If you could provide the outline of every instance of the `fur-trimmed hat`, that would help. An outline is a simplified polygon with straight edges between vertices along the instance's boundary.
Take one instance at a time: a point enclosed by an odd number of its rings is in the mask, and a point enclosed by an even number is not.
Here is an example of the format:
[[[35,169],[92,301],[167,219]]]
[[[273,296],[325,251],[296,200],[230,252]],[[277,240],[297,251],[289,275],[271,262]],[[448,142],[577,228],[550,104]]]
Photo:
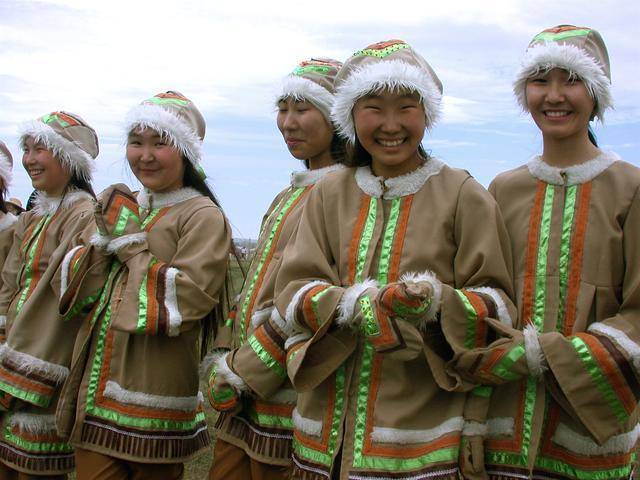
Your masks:
[[[20,144],[24,148],[26,139],[31,138],[36,142],[42,144],[53,153],[55,157],[59,159],[63,166],[75,176],[90,181],[94,167],[94,161],[99,153],[99,146],[98,137],[94,129],[90,126],[78,115],[62,111],[56,111],[23,125],[20,134]]]
[[[388,89],[394,91],[405,89],[419,94],[425,111],[427,128],[431,128],[436,122],[440,113],[443,87],[441,82],[427,61],[402,40],[390,40],[371,45],[355,53],[345,62],[336,79],[336,97],[331,114],[333,120],[339,129],[339,133],[351,143],[355,144],[356,134],[352,114],[353,107],[358,99],[370,93]]]
[[[12,171],[13,161],[11,153],[4,142],[0,141],[0,178],[3,182],[5,190],[11,182],[12,178]]]
[[[202,161],[202,143],[204,139],[206,127],[205,119],[193,102],[177,91],[168,91],[151,97],[129,111],[126,121],[126,135],[130,134],[134,130],[140,128],[150,128],[165,137],[171,145],[178,149],[197,169]]]
[[[561,68],[580,78],[596,103],[594,115],[602,121],[605,109],[613,107],[613,101],[611,91],[611,79],[609,58],[607,50],[601,35],[594,29],[569,25],[560,25],[543,31],[534,37],[527,49],[520,69],[517,74],[513,87],[518,102],[524,111],[528,111],[526,96],[526,81],[541,72],[545,72],[555,68]]]
[[[329,122],[331,122],[330,113],[334,101],[335,87],[335,79],[342,65],[339,61],[328,58],[313,58],[303,61],[283,80],[276,98],[276,103],[291,97],[298,101],[303,100],[309,101],[320,110]]]

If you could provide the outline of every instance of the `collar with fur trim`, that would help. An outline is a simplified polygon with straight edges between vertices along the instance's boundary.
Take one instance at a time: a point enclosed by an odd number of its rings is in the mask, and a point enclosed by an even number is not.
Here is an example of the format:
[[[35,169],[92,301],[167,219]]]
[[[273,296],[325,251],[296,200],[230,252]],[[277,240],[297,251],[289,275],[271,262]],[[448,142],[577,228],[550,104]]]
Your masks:
[[[48,196],[44,191],[37,191],[34,201],[34,205],[33,210],[37,216],[53,215],[58,209],[64,209],[81,200],[93,200],[90,194],[82,190],[73,190],[68,192],[62,197],[54,197]]]
[[[603,152],[593,159],[583,163],[563,168],[556,167],[548,164],[543,161],[541,155],[534,156],[527,164],[528,169],[532,176],[545,182],[555,185],[573,185],[585,183],[595,178],[615,162],[621,158],[613,152]]]
[[[315,170],[309,170],[297,172],[293,172],[291,175],[291,185],[295,188],[304,187],[315,184],[327,174],[331,172],[346,168],[343,164],[335,164]]]
[[[0,232],[4,231],[11,227],[18,219],[16,216],[11,213],[1,213],[0,211]]]
[[[378,198],[391,199],[405,196],[413,194],[419,191],[427,180],[432,176],[438,174],[445,164],[441,161],[435,158],[431,157],[420,167],[413,171],[401,176],[385,179],[382,177],[376,177],[369,166],[358,167],[355,174],[356,181],[361,190],[368,195]]]
[[[200,192],[193,188],[189,187],[185,187],[166,193],[155,193],[145,188],[138,193],[137,198],[139,205],[143,208],[147,209],[168,207],[203,195]]]

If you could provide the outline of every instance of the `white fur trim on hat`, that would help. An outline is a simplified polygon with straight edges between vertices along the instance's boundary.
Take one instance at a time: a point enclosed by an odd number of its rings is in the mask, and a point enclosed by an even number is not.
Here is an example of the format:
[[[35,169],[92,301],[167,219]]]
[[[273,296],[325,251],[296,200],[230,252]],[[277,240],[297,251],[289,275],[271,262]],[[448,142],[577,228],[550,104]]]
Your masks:
[[[7,188],[12,180],[12,164],[9,158],[0,150],[0,179],[2,179],[4,183],[4,187]]]
[[[513,322],[511,317],[502,297],[499,292],[495,289],[490,287],[479,287],[475,288],[470,288],[466,290],[482,294],[489,296],[492,300],[496,308],[496,312],[499,320],[502,324],[509,327],[513,327]]]
[[[526,86],[527,80],[541,72],[545,72],[554,68],[560,68],[568,71],[578,76],[584,83],[591,96],[596,102],[595,116],[602,121],[605,110],[614,106],[611,90],[611,84],[602,67],[597,60],[575,45],[562,44],[551,41],[535,45],[527,50],[513,86],[513,90],[520,105],[524,111],[528,111],[526,96]]]
[[[424,316],[424,321],[431,321],[435,319],[439,311],[442,297],[442,283],[439,281],[434,273],[430,271],[425,271],[423,272],[406,272],[400,277],[399,281],[405,283],[410,282],[414,283],[421,282],[428,282],[432,287],[433,291],[432,293],[431,304]]]
[[[35,143],[40,143],[50,150],[53,154],[69,172],[78,177],[86,180],[91,181],[94,168],[94,160],[91,155],[82,149],[75,143],[65,138],[56,132],[48,125],[38,120],[34,120],[23,125],[20,132],[20,144],[24,147],[25,141],[27,137],[32,138]]]
[[[177,116],[158,105],[142,104],[133,108],[127,115],[125,130],[127,136],[134,130],[138,128],[149,128],[165,136],[171,145],[179,150],[194,166],[198,166],[201,162],[202,158],[202,142],[197,133],[185,122]]]
[[[529,324],[523,329],[525,349],[525,355],[530,374],[535,377],[541,377],[546,370],[548,369],[545,357],[540,345],[537,331],[534,325]]]
[[[356,138],[356,133],[352,113],[353,107],[357,100],[369,93],[388,89],[394,91],[405,89],[419,94],[425,111],[427,129],[431,128],[436,122],[440,113],[442,94],[431,77],[416,66],[397,60],[381,61],[356,68],[338,88],[331,114],[333,121],[337,126],[340,134],[354,145]]]
[[[366,279],[365,281],[352,285],[345,290],[341,299],[338,305],[338,316],[336,319],[336,324],[341,327],[355,326],[355,318],[356,304],[361,296],[369,289],[377,288],[377,281],[370,279]]]
[[[291,185],[295,188],[305,187],[316,183],[329,173],[346,168],[343,164],[334,164],[329,166],[313,170],[309,170],[297,172],[293,172],[291,176]]]
[[[598,176],[614,163],[621,158],[613,152],[604,152],[595,158],[583,163],[563,168],[556,167],[548,164],[543,161],[541,156],[536,155],[527,163],[527,167],[532,176],[551,184],[560,185],[574,185],[588,182]]]
[[[331,123],[331,110],[335,98],[333,94],[318,84],[309,79],[300,76],[292,75],[288,75],[283,81],[279,92],[276,98],[276,107],[278,102],[287,98],[292,98],[297,101],[309,101],[321,111],[329,123]]]

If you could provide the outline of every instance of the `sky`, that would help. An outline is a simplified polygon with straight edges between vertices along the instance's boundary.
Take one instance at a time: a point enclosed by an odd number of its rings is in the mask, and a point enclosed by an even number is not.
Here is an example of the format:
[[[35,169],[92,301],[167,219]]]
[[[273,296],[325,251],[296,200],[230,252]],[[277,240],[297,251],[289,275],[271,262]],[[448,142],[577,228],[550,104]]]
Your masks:
[[[450,165],[467,170],[486,186],[497,173],[520,165],[541,150],[541,136],[530,118],[519,110],[510,86],[528,42],[539,31],[562,23],[595,28],[602,34],[610,53],[615,110],[607,112],[604,125],[595,124],[600,145],[640,167],[640,53],[636,34],[640,18],[640,3],[634,0],[564,1],[531,0],[459,1],[405,0],[401,2],[327,0],[310,2],[288,0],[234,1],[60,0],[26,1],[0,0],[0,139],[6,142],[14,155],[14,180],[9,194],[26,202],[32,186],[20,164],[19,125],[51,111],[64,110],[81,115],[99,133],[100,149],[94,181],[96,192],[117,181],[140,187],[126,165],[122,124],[128,109],[160,91],[177,90],[193,100],[207,120],[204,167],[238,238],[256,238],[263,214],[275,195],[287,185],[291,171],[302,169],[302,164],[290,156],[275,123],[274,95],[280,80],[305,58],[323,56],[346,60],[352,53],[374,42],[395,38],[404,39],[431,64],[444,85],[444,115],[422,142],[426,149]]]

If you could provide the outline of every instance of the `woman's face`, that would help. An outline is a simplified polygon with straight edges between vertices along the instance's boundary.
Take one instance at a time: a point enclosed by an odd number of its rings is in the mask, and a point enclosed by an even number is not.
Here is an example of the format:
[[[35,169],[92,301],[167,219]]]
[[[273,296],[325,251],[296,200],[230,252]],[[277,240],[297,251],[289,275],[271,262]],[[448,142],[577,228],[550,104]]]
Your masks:
[[[27,137],[24,142],[23,147],[23,151],[22,164],[31,179],[33,188],[46,193],[50,196],[61,196],[69,182],[71,178],[71,173],[64,168],[58,158],[54,156],[53,152],[40,143],[35,142],[33,138]]]
[[[128,137],[126,153],[128,162],[133,173],[145,188],[157,193],[168,192],[183,187],[184,172],[185,168],[183,159],[178,149],[168,144],[160,134],[152,129],[147,128],[140,130],[133,130]]]
[[[426,119],[423,105],[418,94],[404,91],[394,92],[385,90],[361,98],[355,103],[352,113],[357,137],[363,147],[372,156],[372,167],[375,173],[386,177],[397,176],[415,169],[421,162],[418,151],[426,126]]]
[[[290,97],[278,102],[277,125],[292,156],[300,160],[310,160],[320,157],[330,150],[333,133],[333,128],[319,109],[309,102],[305,101],[297,101]]]
[[[572,76],[565,69],[555,68],[547,72],[542,73],[528,80],[526,86],[526,93],[527,105],[533,119],[546,140],[560,140],[581,137],[587,138],[588,125],[594,111],[595,101],[590,95],[585,85],[579,78]]]

